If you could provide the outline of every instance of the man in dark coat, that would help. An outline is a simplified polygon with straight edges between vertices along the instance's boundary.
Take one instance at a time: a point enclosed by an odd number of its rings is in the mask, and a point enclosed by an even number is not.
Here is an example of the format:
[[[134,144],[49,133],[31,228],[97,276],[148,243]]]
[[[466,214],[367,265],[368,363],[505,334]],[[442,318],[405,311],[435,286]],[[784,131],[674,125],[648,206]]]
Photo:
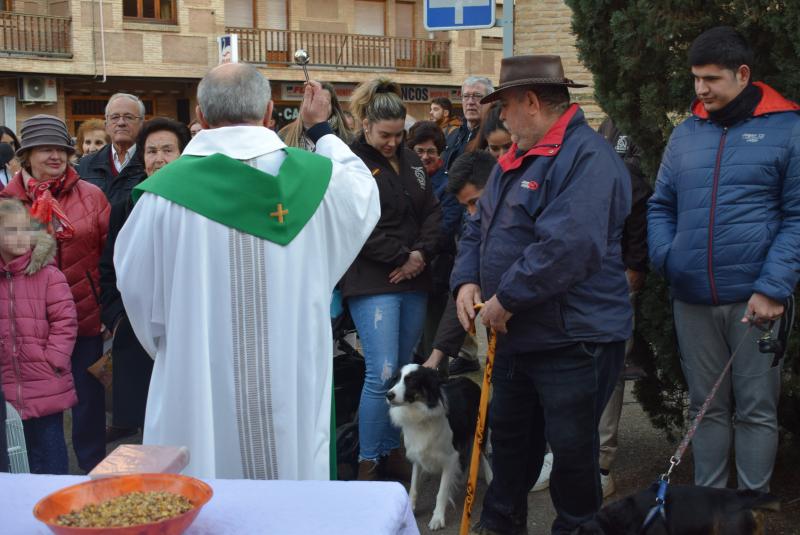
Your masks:
[[[480,103],[481,99],[493,91],[493,86],[488,78],[471,76],[467,78],[462,85],[462,104],[464,120],[458,128],[447,135],[445,151],[442,156],[444,163],[445,169],[449,170],[454,161],[465,151],[467,146],[477,135],[480,129],[481,121],[484,108]]]
[[[476,533],[518,534],[527,532],[527,495],[541,472],[547,442],[555,458],[549,486],[557,515],[551,530],[555,534],[566,534],[593,517],[602,504],[598,452],[598,421],[623,365],[625,340],[631,335],[631,310],[621,248],[622,229],[631,205],[631,184],[627,169],[608,143],[587,125],[580,107],[570,103],[567,87],[581,87],[565,77],[559,56],[523,56],[502,59],[499,89],[481,102],[502,101],[501,119],[518,142],[501,158],[478,203],[479,213],[469,220],[461,241],[451,281],[463,327],[468,327],[475,317],[473,306],[485,299],[481,322],[498,333],[490,421],[494,477],[486,493]]]
[[[112,206],[125,201],[130,197],[132,188],[145,178],[145,172],[140,158],[133,158],[137,149],[135,141],[143,122],[145,114],[144,105],[137,96],[124,93],[118,93],[111,96],[106,107],[105,116],[106,130],[111,139],[110,143],[97,152],[86,156],[79,161],[77,170],[80,177],[97,186],[103,191]]]

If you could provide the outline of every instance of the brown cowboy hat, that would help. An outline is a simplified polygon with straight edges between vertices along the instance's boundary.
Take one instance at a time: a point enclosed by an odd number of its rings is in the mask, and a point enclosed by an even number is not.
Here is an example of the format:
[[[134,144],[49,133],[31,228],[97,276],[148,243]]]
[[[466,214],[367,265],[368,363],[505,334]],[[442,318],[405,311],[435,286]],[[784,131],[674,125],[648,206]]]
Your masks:
[[[481,104],[489,103],[499,99],[502,93],[509,88],[542,85],[557,85],[576,88],[588,87],[584,84],[578,84],[565,77],[560,55],[526,55],[503,58],[501,63],[500,80],[500,86],[494,91],[481,100]]]

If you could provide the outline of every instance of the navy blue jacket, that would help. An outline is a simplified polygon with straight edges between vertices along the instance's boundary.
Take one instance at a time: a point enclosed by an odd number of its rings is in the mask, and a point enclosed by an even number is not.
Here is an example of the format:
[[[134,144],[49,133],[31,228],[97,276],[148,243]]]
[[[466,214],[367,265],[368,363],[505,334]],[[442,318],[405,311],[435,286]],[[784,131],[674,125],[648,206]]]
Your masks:
[[[509,333],[498,338],[498,353],[525,353],[567,346],[579,342],[610,342],[626,340],[631,334],[632,314],[621,251],[622,232],[631,204],[631,180],[624,163],[605,140],[588,126],[579,107],[573,104],[534,147],[524,155],[516,155],[516,145],[498,162],[478,204],[478,214],[469,220],[461,241],[450,286],[455,293],[465,283],[479,283],[484,301],[496,295],[502,306],[514,314],[507,324]]]
[[[478,134],[481,125],[479,125],[471,129],[465,119],[461,126],[446,137],[446,148],[442,155],[445,169],[448,171],[456,159],[465,152],[467,146]]]
[[[674,298],[690,303],[712,305],[745,302],[756,292],[778,301],[786,301],[797,283],[800,264],[800,118],[798,105],[785,99],[769,86],[756,83],[762,90],[762,98],[751,117],[729,128],[711,122],[701,103],[695,103],[694,114],[674,130],[663,157],[654,194],[648,204],[648,236],[650,256],[654,268],[666,276]]]
[[[430,262],[430,267],[433,280],[433,292],[436,294],[449,293],[449,280],[455,257],[456,243],[462,224],[464,210],[454,195],[447,190],[448,176],[446,168],[442,165],[429,179],[435,196],[440,204],[442,214],[441,223],[440,242],[437,255]]]

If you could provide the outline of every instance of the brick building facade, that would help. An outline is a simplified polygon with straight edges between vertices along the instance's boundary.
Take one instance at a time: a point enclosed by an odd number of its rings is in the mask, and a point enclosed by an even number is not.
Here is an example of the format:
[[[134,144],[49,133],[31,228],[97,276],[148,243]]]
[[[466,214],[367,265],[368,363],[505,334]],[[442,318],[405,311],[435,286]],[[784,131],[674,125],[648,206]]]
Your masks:
[[[516,0],[515,9],[515,38],[514,51],[515,55],[530,54],[555,54],[561,56],[566,76],[589,87],[581,89],[570,89],[572,100],[580,104],[587,116],[587,120],[596,128],[604,118],[604,114],[594,99],[592,74],[580,63],[575,45],[575,38],[571,30],[571,9],[561,0]]]
[[[220,59],[216,37],[235,32],[239,37],[239,60],[254,63],[270,80],[277,107],[288,120],[296,114],[303,74],[292,62],[293,49],[303,46],[311,52],[310,76],[334,83],[344,103],[356,84],[381,74],[401,82],[411,115],[418,119],[426,118],[430,98],[441,95],[458,102],[461,82],[467,75],[482,75],[497,81],[502,48],[500,28],[482,31],[428,32],[423,27],[422,0],[0,0],[0,123],[17,129],[25,118],[43,112],[64,118],[73,134],[82,120],[102,117],[104,105],[110,95],[118,91],[135,92],[145,103],[148,116],[168,116],[187,122],[193,119],[197,82]]]

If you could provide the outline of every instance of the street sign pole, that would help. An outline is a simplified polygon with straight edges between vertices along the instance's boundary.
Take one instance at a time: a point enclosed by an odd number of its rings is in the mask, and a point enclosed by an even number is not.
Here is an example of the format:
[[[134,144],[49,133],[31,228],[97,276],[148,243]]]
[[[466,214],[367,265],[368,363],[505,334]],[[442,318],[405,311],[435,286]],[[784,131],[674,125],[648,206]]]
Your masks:
[[[503,57],[510,57],[514,55],[514,0],[504,0],[503,4],[502,19],[498,24],[503,27]]]

